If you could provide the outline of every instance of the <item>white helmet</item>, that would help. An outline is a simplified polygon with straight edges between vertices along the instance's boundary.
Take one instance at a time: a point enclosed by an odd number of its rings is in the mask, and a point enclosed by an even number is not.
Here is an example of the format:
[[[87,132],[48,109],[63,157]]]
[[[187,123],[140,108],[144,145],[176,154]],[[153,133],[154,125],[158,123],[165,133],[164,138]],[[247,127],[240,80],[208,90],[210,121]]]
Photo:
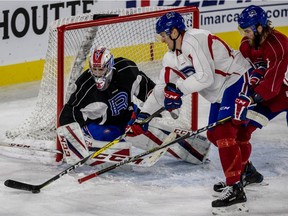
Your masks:
[[[113,75],[114,56],[111,54],[109,50],[102,46],[93,46],[90,51],[90,55],[89,64],[91,73],[95,80],[96,84],[98,90],[102,91],[106,90],[111,82]]]

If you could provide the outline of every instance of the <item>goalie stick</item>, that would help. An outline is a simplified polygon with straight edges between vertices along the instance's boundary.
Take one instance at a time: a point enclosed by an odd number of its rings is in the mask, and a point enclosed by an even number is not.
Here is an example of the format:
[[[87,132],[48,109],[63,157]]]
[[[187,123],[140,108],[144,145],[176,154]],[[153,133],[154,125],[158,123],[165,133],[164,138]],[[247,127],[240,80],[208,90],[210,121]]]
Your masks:
[[[60,151],[55,149],[41,148],[42,147],[37,148],[27,144],[12,143],[8,142],[0,142],[0,146],[18,149],[25,150],[35,151],[51,153],[58,154],[64,154]],[[123,160],[129,157],[130,156],[126,156],[118,154],[110,154],[102,153],[95,157],[93,157],[101,161],[106,162],[110,162],[115,163]],[[101,148],[98,148],[88,147],[89,151],[92,152],[98,151]],[[136,161],[135,165],[142,165],[141,160],[142,162],[142,159],[138,161]]]
[[[122,161],[116,164],[110,166],[98,171],[83,177],[79,179],[78,180],[79,183],[82,183],[88,180],[98,176],[114,169],[125,164],[138,160],[140,158],[160,150],[164,150],[166,151],[168,147],[180,141],[199,134],[218,125],[222,124],[227,121],[232,119],[232,117],[230,116],[210,124],[195,131],[192,131],[180,129],[176,129],[171,133],[175,133],[181,136],[167,143],[164,143],[160,146],[155,147],[151,149],[137,155],[128,159]]]
[[[60,154],[64,154],[61,151],[54,149],[43,148],[39,147],[39,148],[31,146],[31,145],[24,144],[20,144],[7,142],[0,142],[0,146],[14,148],[25,150],[37,151],[44,152],[55,153]]]
[[[81,166],[87,161],[91,158],[93,158],[100,154],[107,149],[121,141],[124,137],[125,138],[128,131],[124,131],[126,132],[120,136],[107,144],[97,151],[94,152],[82,159],[76,163],[70,166],[63,171],[56,175],[51,178],[43,183],[38,185],[34,185],[9,179],[4,182],[4,185],[8,187],[21,190],[30,191],[33,193],[39,193],[42,188],[50,184],[60,178],[64,175],[72,171]],[[161,112],[165,110],[164,106],[157,111],[151,115],[147,118],[141,121],[140,124],[144,124],[150,122],[154,117],[158,116]]]

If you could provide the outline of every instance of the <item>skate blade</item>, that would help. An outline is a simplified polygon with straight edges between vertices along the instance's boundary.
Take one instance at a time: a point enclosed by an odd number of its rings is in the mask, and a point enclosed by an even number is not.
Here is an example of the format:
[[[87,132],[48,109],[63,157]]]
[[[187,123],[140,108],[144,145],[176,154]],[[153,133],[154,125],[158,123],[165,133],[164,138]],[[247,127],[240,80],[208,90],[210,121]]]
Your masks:
[[[213,191],[212,196],[213,197],[218,198],[221,194],[221,192],[219,192]]]
[[[264,186],[268,186],[269,184],[269,182],[265,181],[263,181],[259,183],[255,183],[247,184],[245,187],[249,188],[250,186],[253,187]]]
[[[216,207],[212,208],[212,214],[214,215],[218,215],[233,216],[245,214],[249,212],[249,210],[245,203],[240,203],[225,207]]]

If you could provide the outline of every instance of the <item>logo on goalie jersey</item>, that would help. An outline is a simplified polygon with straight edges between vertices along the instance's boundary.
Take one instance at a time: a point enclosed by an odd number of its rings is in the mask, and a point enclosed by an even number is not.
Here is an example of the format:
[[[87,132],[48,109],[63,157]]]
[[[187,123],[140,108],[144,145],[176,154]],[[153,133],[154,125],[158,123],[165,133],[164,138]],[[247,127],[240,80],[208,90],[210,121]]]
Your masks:
[[[107,101],[109,102],[111,111],[113,116],[115,116],[119,115],[121,110],[126,110],[128,106],[128,94],[125,92],[120,92],[118,93],[110,99]]]

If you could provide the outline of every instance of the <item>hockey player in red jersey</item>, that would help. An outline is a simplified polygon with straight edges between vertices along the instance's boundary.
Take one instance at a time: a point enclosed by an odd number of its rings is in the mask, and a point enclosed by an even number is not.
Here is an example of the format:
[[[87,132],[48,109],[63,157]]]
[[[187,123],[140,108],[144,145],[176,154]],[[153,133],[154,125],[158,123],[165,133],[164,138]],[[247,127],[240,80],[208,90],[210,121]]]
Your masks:
[[[255,182],[260,182],[263,177],[256,171],[253,172],[254,167],[248,160],[250,156],[252,147],[250,141],[252,133],[258,128],[262,128],[264,126],[271,120],[282,112],[286,112],[287,125],[288,123],[288,61],[288,39],[285,35],[274,29],[271,25],[272,23],[267,18],[265,11],[260,6],[251,5],[243,10],[238,19],[239,29],[243,36],[240,46],[240,50],[243,56],[251,63],[249,87],[251,94],[250,98],[248,98],[249,103],[256,105],[253,110],[253,116],[250,116],[250,121],[246,127],[241,127],[238,135],[238,139],[241,144],[242,158],[242,170],[246,168],[252,170],[252,174],[248,172],[248,175],[246,179],[251,179],[243,184],[249,184]],[[221,183],[216,184],[214,189],[219,191],[225,187],[225,183]]]
[[[247,98],[247,89],[248,73],[246,73],[250,67],[249,62],[243,57],[239,51],[232,50],[226,43],[219,38],[208,31],[200,29],[186,28],[184,19],[179,13],[171,12],[160,17],[156,24],[156,32],[160,35],[161,41],[167,44],[169,50],[165,55],[163,59],[163,68],[160,73],[159,80],[144,105],[142,111],[150,114],[163,105],[169,112],[182,106],[182,96],[197,92],[211,103],[209,118],[209,124],[230,116],[234,116],[235,120],[226,122],[216,127],[208,133],[208,137],[214,144],[218,146],[219,154],[223,170],[226,177],[226,182],[228,186],[219,199],[212,202],[212,207],[225,207],[233,205],[237,205],[236,209],[240,209],[245,210],[246,197],[241,180],[242,169],[241,150],[237,137],[237,133],[241,125],[236,122],[243,116],[242,102],[248,107]],[[134,135],[144,134],[145,128],[136,123],[130,127]],[[235,106],[235,99],[237,102]]]
[[[267,16],[265,12],[261,7],[252,5],[246,8],[241,14],[238,20],[240,30],[244,36],[241,42],[240,49],[241,52],[245,58],[249,59],[253,67],[250,78],[250,88],[253,92],[252,98],[254,103],[259,103],[268,108],[274,114],[288,109],[288,99],[287,95],[288,87],[288,37],[271,27],[271,21],[267,20]],[[269,120],[274,117],[266,116]]]

